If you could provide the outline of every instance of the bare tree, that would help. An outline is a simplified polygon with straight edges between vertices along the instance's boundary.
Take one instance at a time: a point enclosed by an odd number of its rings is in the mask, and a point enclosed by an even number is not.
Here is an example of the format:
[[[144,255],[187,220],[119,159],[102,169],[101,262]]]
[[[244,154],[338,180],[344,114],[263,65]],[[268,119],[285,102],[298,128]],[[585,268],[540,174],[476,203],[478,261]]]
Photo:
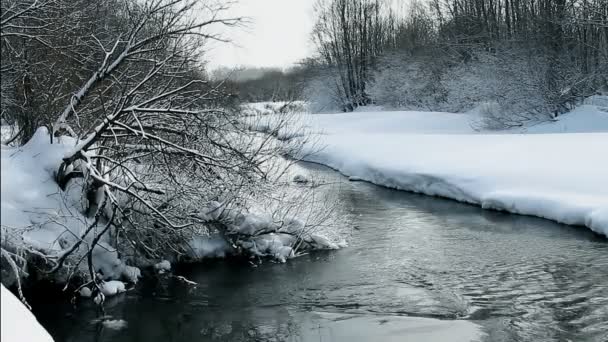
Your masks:
[[[217,233],[243,254],[265,256],[273,251],[250,243],[279,230],[289,244],[279,257],[292,255],[303,246],[316,244],[309,236],[328,206],[314,206],[308,190],[297,195],[285,190],[295,186],[286,176],[293,161],[282,160],[287,145],[297,148],[302,142],[289,143],[290,137],[262,133],[251,129],[251,118],[243,115],[231,96],[223,91],[226,84],[208,81],[201,56],[207,40],[223,40],[217,28],[238,26],[243,20],[226,16],[229,3],[189,0],[106,1],[97,3],[81,0],[75,6],[66,0],[56,0],[41,6],[35,1],[25,8],[21,2],[6,2],[7,13],[14,13],[11,23],[19,22],[19,29],[3,25],[3,49],[20,42],[21,48],[5,50],[10,59],[3,66],[3,81],[6,70],[25,80],[13,87],[16,103],[9,109],[21,111],[15,117],[18,126],[47,125],[51,143],[71,145],[55,174],[58,185],[67,194],[77,189],[86,200],[82,212],[82,229],[73,232],[59,253],[43,256],[51,273],[68,269],[75,273],[86,262],[90,281],[113,277],[101,274],[95,255],[101,249],[111,247],[120,251],[122,260],[155,260],[169,255],[176,257],[191,255],[193,237]],[[254,230],[242,229],[256,203],[272,210],[272,219],[256,225]],[[48,22],[32,39],[11,33],[34,29],[32,22]],[[70,37],[73,28],[58,19],[67,13],[82,32]],[[295,208],[304,208],[310,219],[294,224]],[[272,122],[272,131],[279,132],[288,116]],[[18,254],[4,253],[14,262]],[[27,63],[21,63],[22,55],[28,55]],[[98,18],[101,13],[109,15],[102,20]]]
[[[371,100],[366,88],[367,83],[370,79],[372,69],[379,55],[394,42],[393,30],[390,29],[394,23],[394,17],[389,6],[384,6],[382,1],[362,0],[334,0],[330,1],[318,1],[316,10],[317,20],[313,33],[313,39],[324,63],[331,67],[335,75],[335,87],[342,102],[343,110],[350,111],[359,106],[369,104]]]
[[[240,19],[221,17],[227,7],[206,5],[193,1],[174,1],[155,0],[143,2],[127,2],[121,9],[127,16],[126,31],[103,37],[92,36],[88,44],[96,44],[101,52],[97,54],[99,65],[69,101],[53,125],[52,138],[63,132],[78,138],[78,143],[65,158],[57,173],[57,181],[63,189],[73,178],[85,178],[85,193],[89,201],[88,215],[112,221],[114,239],[134,243],[133,249],[155,258],[168,249],[179,251],[179,244],[192,226],[202,203],[223,197],[224,202],[234,201],[238,190],[262,175],[260,167],[264,160],[265,143],[244,134],[230,109],[222,107],[223,96],[202,77],[197,56],[203,39],[222,39],[208,32],[211,25],[237,25]]]

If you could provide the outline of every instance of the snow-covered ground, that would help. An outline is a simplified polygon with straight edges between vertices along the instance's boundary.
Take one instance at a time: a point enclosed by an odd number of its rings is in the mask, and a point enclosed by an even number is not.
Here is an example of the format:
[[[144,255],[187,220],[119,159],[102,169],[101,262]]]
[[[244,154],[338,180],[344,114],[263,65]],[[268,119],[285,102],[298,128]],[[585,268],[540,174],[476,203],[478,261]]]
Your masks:
[[[2,285],[0,285],[1,297],[1,326],[0,333],[2,342],[52,342],[53,340],[49,334],[39,323],[34,316],[19,299]]]
[[[449,198],[487,208],[541,217],[567,224],[586,226],[598,233],[608,236],[608,147],[608,108],[604,107],[600,98],[578,108],[554,121],[507,131],[477,132],[472,127],[474,115],[431,112],[361,112],[341,114],[302,115],[302,119],[312,131],[320,133],[318,141],[304,150],[305,159],[327,165],[348,176],[388,187]]]

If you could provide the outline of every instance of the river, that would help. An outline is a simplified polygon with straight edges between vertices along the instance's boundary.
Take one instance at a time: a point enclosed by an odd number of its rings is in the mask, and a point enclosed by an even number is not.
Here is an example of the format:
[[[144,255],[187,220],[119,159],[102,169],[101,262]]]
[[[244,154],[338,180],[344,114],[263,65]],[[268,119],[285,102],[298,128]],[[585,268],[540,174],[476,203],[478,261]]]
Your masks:
[[[452,201],[392,190],[361,182],[350,182],[331,170],[311,165],[302,165],[304,172],[319,174],[333,182],[325,188],[336,196],[338,218],[352,229],[348,238],[349,247],[341,250],[317,252],[291,260],[284,264],[267,262],[255,267],[245,262],[219,260],[178,267],[174,272],[198,283],[193,287],[172,278],[143,281],[137,288],[106,302],[106,315],[126,321],[126,327],[116,330],[99,323],[93,305],[81,304],[75,307],[63,302],[49,300],[35,307],[35,314],[58,342],[79,341],[316,341],[350,342],[355,341],[608,341],[608,241],[585,228],[562,225],[545,220],[490,211]]]

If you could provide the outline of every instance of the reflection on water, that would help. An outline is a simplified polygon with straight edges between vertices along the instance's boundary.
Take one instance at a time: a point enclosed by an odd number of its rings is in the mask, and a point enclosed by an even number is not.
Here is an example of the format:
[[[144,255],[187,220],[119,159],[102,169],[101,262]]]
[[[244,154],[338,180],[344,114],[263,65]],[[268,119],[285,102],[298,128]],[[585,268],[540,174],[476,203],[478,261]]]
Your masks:
[[[177,272],[200,284],[194,288],[170,279],[147,282],[107,304],[106,313],[116,319],[125,319],[129,325],[123,330],[112,330],[92,322],[97,317],[94,308],[82,304],[75,309],[65,305],[38,306],[37,315],[58,341],[356,341],[465,341],[479,337],[476,325],[481,326],[487,341],[608,341],[608,242],[584,228],[566,226],[539,219],[483,210],[456,202],[385,189],[364,183],[345,181],[325,188],[337,196],[339,220],[353,228],[349,248],[335,252],[314,253],[282,264],[266,263],[258,267],[222,261],[180,268]],[[335,173],[307,165],[307,172],[319,173],[333,181],[344,180]]]

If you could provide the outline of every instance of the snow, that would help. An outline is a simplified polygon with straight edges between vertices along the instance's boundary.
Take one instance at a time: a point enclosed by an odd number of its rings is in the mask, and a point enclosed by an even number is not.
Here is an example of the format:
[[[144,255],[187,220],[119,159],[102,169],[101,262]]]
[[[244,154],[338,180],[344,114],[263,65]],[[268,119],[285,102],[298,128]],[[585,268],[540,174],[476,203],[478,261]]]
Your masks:
[[[50,144],[47,128],[40,128],[27,144],[19,147],[1,146],[1,213],[0,217],[3,242],[16,248],[33,248],[49,255],[58,255],[67,250],[75,243],[92,221],[83,215],[86,200],[82,193],[82,185],[79,180],[71,182],[66,191],[62,191],[54,180],[54,175],[67,151],[71,150],[76,143],[75,139],[60,137],[60,143]],[[97,271],[101,271],[105,279],[126,279],[135,283],[141,275],[140,270],[132,266],[127,266],[119,258],[118,252],[107,243],[106,239],[102,239],[93,251],[93,261]],[[81,271],[86,274],[86,262],[80,264]],[[86,248],[81,248],[74,257],[85,252]]]
[[[17,297],[10,292],[4,285],[0,285],[1,289],[1,319],[0,340],[3,342],[52,342],[53,338],[50,335],[39,323],[34,316]]]
[[[120,281],[116,280],[111,280],[113,281],[106,281],[101,283],[99,287],[101,292],[107,297],[108,296],[112,296],[126,291],[126,288],[124,283]]]
[[[471,126],[470,118],[466,115],[460,114],[437,112],[400,112],[387,111],[383,112],[363,112],[332,114],[320,114],[307,116],[313,121],[309,124],[314,127],[314,130],[323,134],[328,134],[332,135],[341,134],[397,134],[469,134],[474,132]]]
[[[10,139],[19,131],[17,126],[4,125],[0,125],[0,143],[1,141],[4,145],[6,141]],[[15,143],[14,141],[11,145],[12,145],[16,144]]]
[[[136,284],[141,276],[142,278],[141,271],[138,267],[132,266],[127,266],[129,265],[125,266],[123,271],[122,273],[122,277],[126,280],[134,284]]]
[[[227,256],[232,251],[232,247],[226,242],[226,240],[219,236],[214,234],[210,236],[196,236],[191,240],[189,244],[190,248],[190,256],[196,260],[207,258],[223,258]]]
[[[603,107],[588,104],[579,107],[553,121],[519,129],[499,132],[476,132],[470,125],[476,119],[473,115],[432,112],[361,112],[346,114],[307,115],[308,124],[320,135],[316,146],[307,145],[302,154],[306,160],[324,164],[337,170],[354,180],[363,180],[393,188],[449,198],[487,208],[546,218],[567,224],[585,226],[598,233],[608,236],[608,132],[608,114]]]
[[[245,114],[256,115],[266,115],[289,111],[298,110],[304,110],[306,107],[306,103],[303,101],[294,101],[290,102],[278,101],[276,102],[262,102],[248,103],[243,105],[242,107],[245,113]]]
[[[92,292],[90,288],[86,287],[84,287],[79,290],[79,292],[80,296],[86,298],[90,298],[92,296]]]
[[[65,191],[61,191],[54,178],[54,174],[58,169],[64,157],[69,155],[78,141],[65,137],[58,138],[59,143],[50,144],[49,134],[45,128],[40,128],[27,144],[19,147],[2,146],[1,163],[1,221],[3,242],[17,249],[22,248],[35,249],[51,256],[58,256],[70,249],[92,222],[84,213],[87,205],[81,179],[72,180]],[[228,225],[228,233],[234,235],[243,234],[243,240],[255,238],[255,245],[249,246],[255,255],[273,257],[281,261],[294,256],[294,238],[274,234],[282,227],[275,222],[270,214],[261,212],[255,213],[232,211],[226,211],[221,202],[211,202],[201,208],[198,218],[203,221],[222,220]],[[119,255],[119,251],[112,247],[108,236],[103,236],[92,252],[95,270],[103,276],[103,280],[124,280],[135,283],[142,276],[138,267],[126,265]],[[198,235],[193,236],[190,242],[190,256],[195,260],[211,257],[224,257],[234,252],[235,248],[220,235],[203,232]],[[84,243],[71,258],[77,261],[87,251]],[[86,262],[80,264],[80,270],[85,276],[88,274]],[[332,244],[319,244],[320,248],[334,248]],[[59,272],[56,281],[66,281],[60,277],[66,275]],[[89,243],[93,234],[84,239]],[[159,269],[166,270],[164,266]]]
[[[196,259],[216,257],[224,257],[240,249],[245,250],[251,255],[262,257],[269,257],[280,262],[286,262],[286,260],[297,256],[295,245],[301,245],[299,238],[306,243],[305,249],[339,249],[347,246],[345,240],[335,241],[312,229],[306,227],[305,223],[294,217],[286,217],[276,222],[271,213],[260,209],[252,212],[232,210],[222,210],[222,205],[218,202],[212,202],[202,208],[197,217],[202,220],[220,220],[225,226],[225,235],[233,239],[230,243],[219,234],[214,234],[207,236],[194,236],[189,243],[191,258]]]
[[[120,319],[111,320],[113,319],[107,319],[109,320],[105,320],[102,322],[103,326],[109,329],[116,330],[121,330],[127,327],[128,323],[124,320]]]
[[[589,105],[585,105],[578,107],[571,112],[565,115],[559,117],[558,121],[549,122],[525,128],[523,132],[541,134],[556,133],[594,133],[608,132],[608,102],[606,108]],[[600,103],[602,102],[598,99],[593,103]],[[608,97],[604,97],[607,103]]]
[[[318,246],[323,247],[329,249],[340,249],[339,245],[330,241],[325,237],[321,235],[316,234],[312,234],[311,237],[312,241]]]
[[[288,259],[296,256],[296,252],[294,248],[298,243],[298,237],[309,244],[307,245],[313,249],[338,249],[347,245],[344,241],[335,242],[321,233],[323,232],[307,231],[304,223],[296,218],[285,218],[285,222],[282,224],[275,223],[269,214],[241,213],[235,216],[234,224],[230,226],[229,232],[243,234],[253,237],[249,240],[240,241],[240,247],[247,249],[253,254],[261,257],[266,256],[270,256],[280,262],[284,262]]]
[[[99,291],[94,298],[94,302],[98,304],[102,302],[105,297],[109,297],[117,295],[121,293],[126,292],[126,286],[124,282],[116,280],[109,281],[102,281],[99,285]],[[80,296],[85,298],[89,298],[93,296],[93,291],[88,287],[82,287],[79,291]],[[102,296],[98,293],[101,292]]]
[[[297,175],[293,177],[293,181],[294,183],[305,184],[309,182],[308,178],[306,178],[306,176],[298,174],[299,175]]]
[[[158,273],[162,273],[171,271],[171,264],[168,260],[164,260],[154,265],[154,268]]]
[[[40,129],[32,139],[25,145],[19,148],[10,148],[2,145],[1,166],[2,177],[1,182],[2,195],[1,200],[1,218],[3,227],[22,228],[28,228],[34,226],[41,227],[37,229],[29,229],[23,233],[23,239],[40,249],[49,251],[62,249],[60,237],[67,228],[77,228],[84,224],[80,221],[81,217],[75,217],[63,218],[63,213],[69,210],[66,205],[66,200],[57,194],[59,188],[52,179],[53,171],[57,169],[65,148],[62,144],[48,145],[48,136],[44,129]]]

